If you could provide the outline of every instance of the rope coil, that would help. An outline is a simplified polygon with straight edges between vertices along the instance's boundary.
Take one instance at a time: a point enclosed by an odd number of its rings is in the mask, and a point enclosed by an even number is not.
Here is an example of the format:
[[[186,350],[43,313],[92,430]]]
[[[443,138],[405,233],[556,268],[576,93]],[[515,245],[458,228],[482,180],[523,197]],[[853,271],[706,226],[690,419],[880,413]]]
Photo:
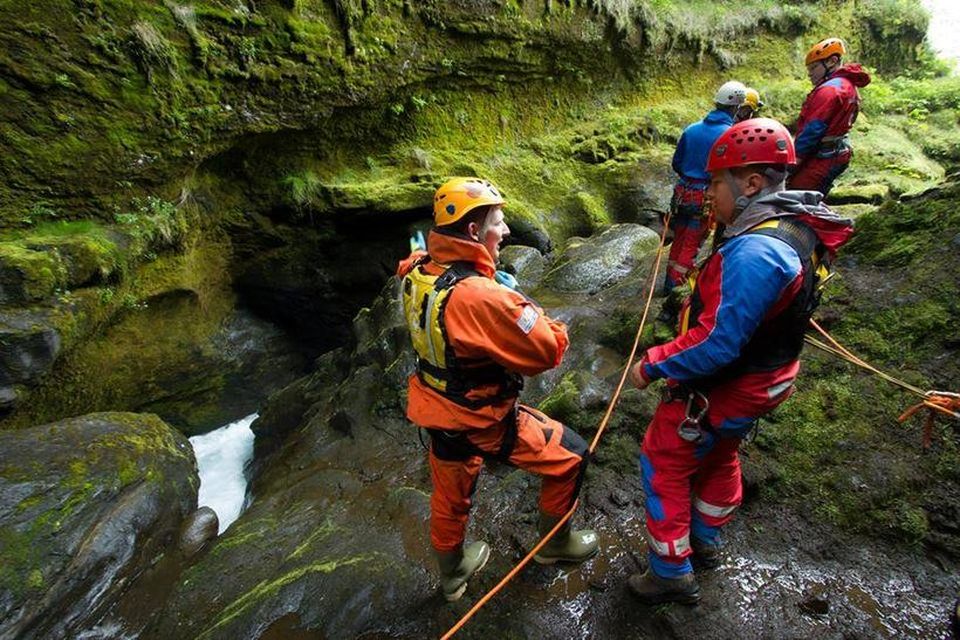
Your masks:
[[[931,447],[935,415],[939,413],[960,420],[960,393],[935,390],[926,391],[882,371],[861,359],[843,346],[815,321],[811,319],[809,324],[829,342],[825,343],[811,336],[805,336],[805,341],[815,347],[854,364],[903,389],[919,397],[921,401],[905,410],[897,419],[901,424],[923,409],[928,409],[928,414],[924,422],[922,444],[924,449]]]

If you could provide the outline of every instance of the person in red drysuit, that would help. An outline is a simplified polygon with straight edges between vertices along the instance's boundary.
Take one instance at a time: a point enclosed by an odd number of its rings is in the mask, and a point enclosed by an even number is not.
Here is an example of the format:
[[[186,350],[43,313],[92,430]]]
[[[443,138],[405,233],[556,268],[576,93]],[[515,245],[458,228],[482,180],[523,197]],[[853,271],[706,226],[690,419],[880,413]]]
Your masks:
[[[706,167],[712,178],[708,189],[718,226],[715,248],[695,278],[692,293],[681,310],[679,336],[671,342],[650,348],[631,370],[631,380],[640,390],[661,377],[667,381],[666,391],[646,431],[639,458],[644,489],[650,565],[646,573],[632,575],[627,584],[643,603],[698,602],[700,595],[690,556],[704,568],[717,565],[720,554],[720,528],[730,520],[742,497],[738,446],[759,419],[791,396],[806,327],[819,299],[818,285],[837,249],[850,238],[852,226],[821,204],[821,193],[783,190],[787,167],[795,160],[793,142],[786,128],[775,120],[760,118],[735,124],[715,141]]]
[[[808,52],[805,61],[809,78],[814,87],[805,100],[795,126],[797,163],[788,182],[789,189],[818,191],[826,197],[832,188],[834,182],[847,168],[852,157],[852,150],[848,135],[858,115],[861,99],[857,88],[869,85],[871,78],[859,64],[843,64],[842,57],[846,51],[843,42],[836,38],[829,38],[817,44]]]

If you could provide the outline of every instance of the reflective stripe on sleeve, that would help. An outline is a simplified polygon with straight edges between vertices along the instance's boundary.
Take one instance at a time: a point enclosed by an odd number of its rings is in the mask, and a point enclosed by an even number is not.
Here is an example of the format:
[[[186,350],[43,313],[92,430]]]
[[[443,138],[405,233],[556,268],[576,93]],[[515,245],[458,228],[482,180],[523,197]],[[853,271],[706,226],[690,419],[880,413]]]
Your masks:
[[[768,397],[772,399],[780,395],[791,387],[794,381],[787,381],[770,387],[767,390]]]

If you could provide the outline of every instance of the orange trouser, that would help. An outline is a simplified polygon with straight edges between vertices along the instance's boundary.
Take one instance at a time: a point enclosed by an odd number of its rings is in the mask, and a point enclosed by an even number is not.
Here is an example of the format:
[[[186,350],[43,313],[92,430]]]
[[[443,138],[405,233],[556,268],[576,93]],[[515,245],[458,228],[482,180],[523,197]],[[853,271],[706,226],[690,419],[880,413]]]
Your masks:
[[[441,552],[454,550],[463,544],[474,490],[484,459],[498,460],[542,476],[540,509],[550,515],[561,516],[571,508],[578,494],[587,462],[587,443],[575,431],[529,407],[519,404],[504,422],[491,427],[466,431],[447,431],[439,429],[427,429],[432,439],[429,458],[434,491],[431,498],[431,541],[434,548]]]

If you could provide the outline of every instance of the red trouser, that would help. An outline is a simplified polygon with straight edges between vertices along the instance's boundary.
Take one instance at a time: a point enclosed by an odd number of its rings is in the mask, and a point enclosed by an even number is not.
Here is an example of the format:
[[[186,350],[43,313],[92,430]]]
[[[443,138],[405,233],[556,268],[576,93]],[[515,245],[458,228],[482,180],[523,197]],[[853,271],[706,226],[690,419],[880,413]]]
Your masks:
[[[516,418],[491,427],[467,431],[447,431],[430,428],[431,444],[429,459],[434,490],[431,499],[431,543],[437,551],[451,551],[463,544],[475,485],[485,458],[497,459],[541,476],[540,509],[550,515],[561,516],[571,508],[578,494],[587,462],[587,444],[576,432],[536,410],[519,404]]]
[[[678,184],[675,188],[671,206],[672,211],[670,225],[673,235],[666,276],[666,286],[668,290],[683,283],[694,264],[701,245],[708,232],[708,226],[702,213],[705,191],[701,189],[694,189]]]
[[[790,395],[784,390],[774,398],[738,394],[736,388],[710,393],[709,429],[705,431],[701,442],[688,442],[679,436],[678,428],[686,413],[686,398],[661,401],[646,432],[641,449],[640,464],[646,499],[646,522],[651,564],[655,573],[664,577],[675,577],[692,571],[688,558],[692,553],[690,545],[691,525],[695,537],[705,544],[718,544],[719,528],[728,523],[742,499],[741,477],[738,448],[742,439],[754,425],[757,418],[771,410]]]
[[[788,188],[794,190],[808,190],[819,191],[825,196],[829,193],[836,178],[840,176],[848,167],[852,154],[848,151],[833,157],[825,158],[812,158],[803,162],[797,171],[788,180]]]

